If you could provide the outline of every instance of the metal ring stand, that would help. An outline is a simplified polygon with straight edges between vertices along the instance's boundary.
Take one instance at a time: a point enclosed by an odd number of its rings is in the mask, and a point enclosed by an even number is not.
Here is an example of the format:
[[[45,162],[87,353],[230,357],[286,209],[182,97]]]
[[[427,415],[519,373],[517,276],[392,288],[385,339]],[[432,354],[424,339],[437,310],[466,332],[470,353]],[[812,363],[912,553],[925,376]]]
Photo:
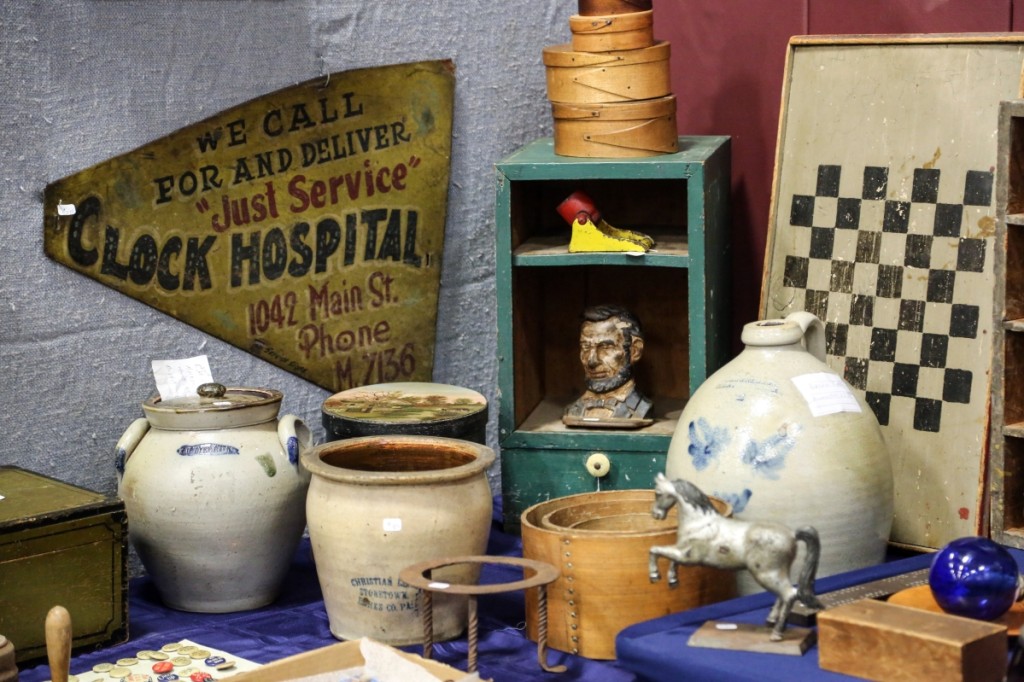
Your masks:
[[[559,571],[549,563],[517,557],[470,555],[426,561],[406,567],[399,574],[400,579],[408,584],[421,590],[421,610],[424,633],[423,658],[431,659],[433,644],[432,592],[441,592],[468,596],[468,673],[476,672],[477,656],[478,622],[476,597],[480,595],[495,594],[538,587],[538,623],[537,656],[540,667],[547,672],[559,673],[567,671],[565,665],[549,666],[546,661],[547,637],[547,586],[559,577]],[[435,582],[430,577],[433,570],[444,567],[461,564],[488,564],[517,566],[533,571],[533,575],[522,580],[504,583],[467,585]]]

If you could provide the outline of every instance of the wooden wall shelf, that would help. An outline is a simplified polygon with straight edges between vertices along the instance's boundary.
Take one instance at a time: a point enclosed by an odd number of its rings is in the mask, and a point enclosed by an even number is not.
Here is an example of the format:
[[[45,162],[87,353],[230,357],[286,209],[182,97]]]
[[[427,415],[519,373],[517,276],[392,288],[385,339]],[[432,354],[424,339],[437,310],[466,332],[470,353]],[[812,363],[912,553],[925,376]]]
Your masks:
[[[994,351],[990,437],[990,532],[993,539],[1006,545],[1024,549],[1024,246],[1024,100],[1009,100],[1001,103],[999,112],[998,151],[996,174],[996,226],[994,271],[996,284],[995,297]]]
[[[726,305],[730,293],[725,274],[729,248],[727,236],[730,175],[730,139],[722,136],[680,137],[678,153],[635,159],[574,158],[554,154],[552,138],[536,139],[497,164],[496,202],[499,375],[499,440],[501,451],[505,528],[517,533],[522,510],[552,497],[599,490],[651,487],[655,473],[661,471],[678,415],[691,393],[728,358],[731,343]],[[578,345],[580,315],[586,306],[603,303],[621,304],[639,316],[645,331],[645,352],[637,371],[639,387],[655,402],[655,424],[635,431],[567,428],[560,421],[562,409],[584,390]],[[650,234],[658,241],[654,250],[643,254],[567,252],[571,230],[555,208],[576,189],[591,195],[609,224]],[[605,454],[612,464],[605,476],[593,477],[587,470],[586,461],[595,453]]]

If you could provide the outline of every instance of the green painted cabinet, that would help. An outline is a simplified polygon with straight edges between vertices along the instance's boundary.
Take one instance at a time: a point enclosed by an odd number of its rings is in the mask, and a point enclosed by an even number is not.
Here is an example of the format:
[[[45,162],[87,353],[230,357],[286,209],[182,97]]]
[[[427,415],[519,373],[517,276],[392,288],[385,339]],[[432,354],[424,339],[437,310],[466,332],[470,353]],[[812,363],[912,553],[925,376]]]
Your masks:
[[[533,504],[554,497],[600,490],[652,487],[655,473],[661,471],[680,410],[705,378],[729,359],[728,279],[729,237],[730,139],[722,136],[680,137],[678,153],[635,159],[578,158],[554,155],[552,138],[539,138],[497,163],[496,217],[499,374],[499,443],[501,451],[504,522],[507,530],[518,532],[520,513]],[[645,331],[645,350],[636,372],[638,387],[654,401],[655,423],[632,431],[565,427],[560,420],[563,408],[585,390],[578,346],[580,315],[587,306],[604,303],[623,305],[639,317]],[[606,221],[616,227],[641,231],[658,240],[655,249],[645,254],[568,252],[570,228],[555,210],[559,203],[577,189],[591,195]]]

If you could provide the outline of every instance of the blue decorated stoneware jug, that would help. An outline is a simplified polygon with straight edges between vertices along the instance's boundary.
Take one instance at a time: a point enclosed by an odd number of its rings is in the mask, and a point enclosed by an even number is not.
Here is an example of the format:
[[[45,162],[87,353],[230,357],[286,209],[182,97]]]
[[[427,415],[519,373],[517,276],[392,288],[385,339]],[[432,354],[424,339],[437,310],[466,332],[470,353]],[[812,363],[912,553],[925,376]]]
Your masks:
[[[816,528],[821,536],[822,552],[819,577],[883,562],[893,518],[893,476],[891,460],[874,413],[843,379],[825,364],[824,327],[818,318],[807,312],[795,312],[785,318],[745,324],[741,338],[746,348],[732,361],[708,378],[693,394],[681,414],[669,448],[665,475],[689,480],[708,494],[728,501],[739,519],[780,522],[793,528],[810,524]],[[748,593],[761,590],[748,576],[740,575],[740,592]]]

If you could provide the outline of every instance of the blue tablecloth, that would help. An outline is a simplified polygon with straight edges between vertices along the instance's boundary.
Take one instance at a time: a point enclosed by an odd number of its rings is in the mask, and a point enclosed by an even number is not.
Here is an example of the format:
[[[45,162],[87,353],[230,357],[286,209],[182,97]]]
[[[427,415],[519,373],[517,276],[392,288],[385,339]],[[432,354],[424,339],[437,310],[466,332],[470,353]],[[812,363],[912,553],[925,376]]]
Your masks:
[[[821,670],[819,666],[817,646],[811,647],[803,657],[688,647],[687,640],[703,623],[709,620],[763,624],[773,600],[773,595],[761,593],[714,604],[638,624],[625,629],[616,638],[616,649],[619,665],[636,673],[640,681],[686,680],[744,682],[811,680],[853,680],[857,678]],[[922,554],[863,569],[821,579],[816,582],[816,592],[822,593],[904,573],[930,566],[932,554]],[[1024,566],[1024,552],[1010,549],[1019,566]]]
[[[258,663],[268,663],[280,658],[336,643],[330,632],[308,539],[301,542],[279,599],[268,608],[228,614],[198,614],[172,610],[162,606],[153,582],[144,577],[129,582],[129,642],[85,653],[76,653],[71,663],[71,674],[90,670],[95,663],[112,662],[145,649],[157,649],[168,642],[188,639]],[[478,597],[479,632],[478,670],[482,677],[502,682],[549,680],[569,681],[632,682],[637,678],[613,661],[594,661],[549,649],[548,663],[568,665],[568,672],[559,674],[544,673],[537,664],[536,644],[526,638],[524,594],[520,591]],[[435,645],[433,658],[465,671],[468,651],[465,637]],[[491,555],[521,556],[521,540],[504,534],[495,523],[487,552]],[[482,568],[481,583],[503,583],[522,579],[521,569],[488,564]],[[19,669],[19,682],[39,682],[51,678],[46,660]],[[401,647],[405,650],[422,654],[422,646]]]
[[[552,681],[625,682],[684,680],[727,680],[731,682],[778,680],[851,680],[855,678],[819,670],[817,646],[798,657],[687,647],[688,637],[707,620],[763,623],[773,598],[767,594],[747,596],[637,624],[622,631],[616,641],[618,661],[595,661],[549,649],[548,663],[568,665],[568,671],[562,674],[544,673],[536,662],[536,644],[526,638],[524,596],[520,591],[479,597],[478,669],[482,677],[500,682]],[[279,598],[267,608],[228,614],[196,614],[164,608],[152,582],[146,577],[132,579],[129,590],[129,642],[92,651],[76,652],[71,665],[71,673],[86,672],[97,663],[114,661],[145,649],[158,649],[167,642],[189,639],[261,664],[335,643],[330,631],[308,539],[301,542]],[[828,591],[929,566],[931,555],[920,555],[818,580],[818,592]],[[465,671],[468,650],[464,638],[435,644],[433,658]],[[502,556],[522,556],[521,541],[502,532],[496,520],[490,538],[487,554]],[[521,569],[490,564],[483,566],[481,583],[502,583],[521,579]],[[41,682],[51,677],[45,660],[19,667],[19,682]],[[1024,566],[1024,552],[1010,549],[1019,565]],[[402,649],[420,654],[423,647],[411,646]]]

